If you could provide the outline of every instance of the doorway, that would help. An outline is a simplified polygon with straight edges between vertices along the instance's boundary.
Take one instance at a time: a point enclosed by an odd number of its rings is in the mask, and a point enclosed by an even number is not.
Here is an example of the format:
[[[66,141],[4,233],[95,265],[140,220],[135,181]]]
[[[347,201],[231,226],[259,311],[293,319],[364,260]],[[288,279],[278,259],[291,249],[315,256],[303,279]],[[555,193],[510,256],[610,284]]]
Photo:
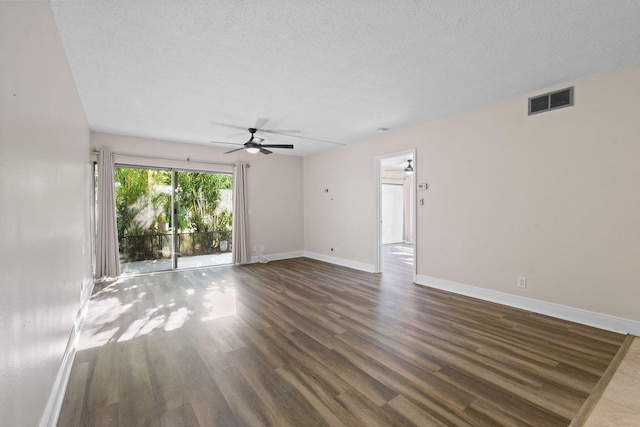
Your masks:
[[[416,273],[415,216],[416,218],[415,149],[389,154],[375,159],[375,169],[376,201],[375,212],[376,216],[375,241],[375,271],[382,274],[384,269],[399,267],[410,269],[414,282]]]
[[[135,274],[232,263],[232,174],[199,172],[170,169],[143,168],[119,165],[115,167],[116,211],[121,269],[123,274]]]

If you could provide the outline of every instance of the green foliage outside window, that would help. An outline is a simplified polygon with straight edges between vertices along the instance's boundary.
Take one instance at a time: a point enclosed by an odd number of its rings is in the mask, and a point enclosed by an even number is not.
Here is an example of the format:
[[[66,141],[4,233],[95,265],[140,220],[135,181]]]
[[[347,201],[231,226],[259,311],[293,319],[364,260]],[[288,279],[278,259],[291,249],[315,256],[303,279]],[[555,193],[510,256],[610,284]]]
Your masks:
[[[115,173],[118,233],[119,237],[166,234],[171,224],[171,171],[128,168],[116,168]],[[223,207],[221,203],[221,190],[232,190],[232,176],[227,174],[215,174],[195,172],[177,172],[178,182],[176,198],[178,203],[177,226],[179,232],[231,232],[232,214],[228,207]]]

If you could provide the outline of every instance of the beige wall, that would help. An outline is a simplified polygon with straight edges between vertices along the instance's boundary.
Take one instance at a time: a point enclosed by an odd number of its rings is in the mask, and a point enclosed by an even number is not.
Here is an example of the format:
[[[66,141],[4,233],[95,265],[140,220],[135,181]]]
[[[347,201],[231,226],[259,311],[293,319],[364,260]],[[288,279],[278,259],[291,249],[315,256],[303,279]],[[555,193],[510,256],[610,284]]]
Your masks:
[[[89,130],[48,2],[0,2],[0,235],[2,239],[0,252],[0,426],[35,426],[39,423],[54,385],[81,303],[83,287],[90,288],[92,243],[90,230],[91,182],[89,150]]]
[[[298,157],[279,155],[248,154],[244,150],[225,155],[230,148],[223,149],[209,146],[131,137],[102,133],[92,133],[91,140],[92,147],[97,150],[108,146],[113,153],[127,154],[141,156],[155,156],[172,159],[184,159],[173,164],[174,167],[192,168],[197,169],[210,166],[204,164],[198,165],[198,161],[206,163],[232,163],[242,160],[251,164],[247,175],[247,187],[248,207],[251,211],[249,223],[249,238],[251,247],[256,246],[257,251],[252,253],[253,257],[260,255],[260,246],[264,245],[263,255],[276,257],[280,254],[303,251],[302,159]],[[158,162],[152,159],[146,159],[150,163]],[[233,170],[227,166],[219,169]]]
[[[428,182],[429,190],[417,194],[425,199],[425,206],[418,206],[417,226],[418,274],[638,321],[640,293],[640,121],[640,65],[559,86],[575,85],[575,106],[527,117],[527,97],[532,94],[402,131],[385,134],[338,149],[305,158],[305,250],[327,254],[330,247],[344,248],[337,256],[362,263],[373,264],[374,157],[416,147],[417,182]],[[517,275],[527,276],[528,289],[516,288]],[[329,187],[333,201],[322,191]]]
[[[360,263],[373,264],[372,254],[373,242],[372,238],[374,211],[374,167],[373,157],[377,154],[369,147],[364,147],[361,143],[351,146],[342,147],[304,158],[304,237],[305,251],[346,259]],[[363,148],[364,152],[357,150],[358,145]]]

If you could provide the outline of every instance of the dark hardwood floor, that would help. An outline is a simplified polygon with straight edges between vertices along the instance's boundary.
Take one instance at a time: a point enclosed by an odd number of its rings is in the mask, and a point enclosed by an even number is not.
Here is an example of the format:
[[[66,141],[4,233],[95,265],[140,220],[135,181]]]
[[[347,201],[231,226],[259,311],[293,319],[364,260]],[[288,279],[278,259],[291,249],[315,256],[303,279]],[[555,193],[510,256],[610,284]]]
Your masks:
[[[404,426],[457,425],[567,426],[597,383],[624,340],[625,336],[411,284],[411,258],[399,247],[388,246],[382,275],[373,275],[304,258],[238,267],[222,267],[125,278],[101,290],[93,296],[61,413],[58,426],[367,426],[390,425]]]

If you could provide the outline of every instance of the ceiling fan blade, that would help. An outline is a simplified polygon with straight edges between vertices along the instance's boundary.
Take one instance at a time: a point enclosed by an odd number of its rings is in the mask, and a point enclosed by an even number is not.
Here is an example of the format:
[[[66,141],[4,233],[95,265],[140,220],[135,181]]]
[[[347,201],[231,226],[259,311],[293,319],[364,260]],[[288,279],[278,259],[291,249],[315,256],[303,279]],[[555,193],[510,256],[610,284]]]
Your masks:
[[[231,124],[221,122],[213,121],[208,122],[213,125],[221,126],[229,128],[241,130],[246,131],[247,128],[244,126],[238,126]]]
[[[332,144],[337,145],[345,146],[347,144],[343,143],[336,142],[324,140],[308,137],[280,132],[279,131],[278,135],[289,136],[295,138],[299,138],[314,141]]]
[[[245,144],[239,143],[224,142],[220,141],[209,141],[209,143],[214,144],[220,144],[229,145],[238,146],[243,145]]]
[[[263,144],[260,146],[264,147],[273,148],[292,149],[295,147],[291,144]]]
[[[241,147],[224,153],[222,154],[227,154],[231,153],[245,149],[245,147],[243,146]]]
[[[270,121],[268,120],[270,119],[262,117],[264,118],[258,118],[255,123],[254,128],[258,129],[259,130],[265,126]]]
[[[275,129],[271,130],[261,129],[258,131],[265,133],[269,133],[278,135],[278,134],[282,135],[293,134],[298,134],[302,132],[299,130],[287,130]]]
[[[268,154],[272,154],[272,151],[266,149],[261,147],[260,150],[261,153],[268,155]]]
[[[258,118],[255,123],[254,128],[256,128],[258,132],[277,134],[284,133],[295,134],[300,133],[300,130],[293,130],[273,129],[269,129],[271,130],[264,129],[271,120],[267,118]]]
[[[211,121],[210,124],[239,130],[246,131],[248,127],[244,126],[240,126],[232,124],[214,121]],[[258,118],[255,123],[256,124],[252,127],[261,132],[261,128],[265,126],[269,121],[269,119],[265,118]]]
[[[246,137],[247,131],[246,133],[246,129],[244,132],[238,131],[239,132],[235,132],[225,135],[225,139],[232,140],[234,140]]]

